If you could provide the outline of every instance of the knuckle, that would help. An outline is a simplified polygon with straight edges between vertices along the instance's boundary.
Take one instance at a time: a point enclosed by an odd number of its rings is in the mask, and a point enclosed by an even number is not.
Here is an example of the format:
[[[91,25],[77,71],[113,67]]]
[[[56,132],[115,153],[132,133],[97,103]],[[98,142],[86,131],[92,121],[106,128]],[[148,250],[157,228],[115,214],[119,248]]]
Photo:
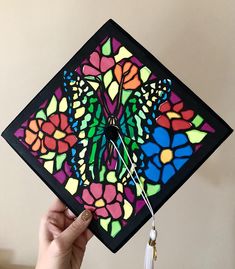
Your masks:
[[[44,224],[49,224],[47,223],[56,224],[58,221],[58,216],[55,214],[51,212],[44,214],[41,219],[41,223]]]

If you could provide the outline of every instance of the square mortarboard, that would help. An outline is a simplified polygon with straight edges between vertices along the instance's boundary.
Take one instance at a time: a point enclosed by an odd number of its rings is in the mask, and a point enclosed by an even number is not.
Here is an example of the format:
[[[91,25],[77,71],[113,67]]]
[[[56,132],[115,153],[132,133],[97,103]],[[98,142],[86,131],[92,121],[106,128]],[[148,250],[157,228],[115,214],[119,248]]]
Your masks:
[[[218,115],[153,56],[111,19],[101,27],[36,96],[5,130],[2,135],[7,141],[58,197],[77,215],[85,208],[94,212],[94,218],[90,225],[91,230],[111,251],[116,252],[136,233],[151,216],[140,191],[144,189],[155,213],[171,196],[233,131]],[[129,159],[117,134],[117,129],[122,137],[140,179],[140,183],[135,184],[110,140],[114,141],[126,164],[132,169]]]

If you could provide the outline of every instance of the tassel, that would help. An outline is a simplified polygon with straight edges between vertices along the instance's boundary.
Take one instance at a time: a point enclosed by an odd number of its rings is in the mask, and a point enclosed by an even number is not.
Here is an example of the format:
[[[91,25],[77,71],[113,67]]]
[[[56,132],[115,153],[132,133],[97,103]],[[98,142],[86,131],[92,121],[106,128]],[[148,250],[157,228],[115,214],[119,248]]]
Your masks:
[[[154,261],[156,261],[157,257],[156,245],[157,231],[156,232],[155,228],[153,224],[151,231],[150,230],[149,240],[146,246],[145,257],[144,265],[144,269],[154,269]]]
[[[110,140],[117,152],[119,156],[126,168],[129,173],[130,176],[136,185],[137,187],[137,183],[132,173],[134,172],[136,177],[137,177],[139,184],[138,186],[140,186],[142,191],[141,194],[151,214],[153,219],[152,226],[149,237],[149,240],[146,247],[145,257],[144,264],[144,269],[154,269],[154,261],[156,261],[157,257],[156,244],[157,232],[155,228],[155,223],[154,212],[150,202],[146,193],[143,187],[142,186],[142,182],[139,177],[137,172],[136,171],[135,166],[129,154],[124,142],[120,133],[118,132],[119,137],[128,157],[129,160],[131,164],[131,168],[129,170],[129,168],[122,156],[113,140],[111,138]]]

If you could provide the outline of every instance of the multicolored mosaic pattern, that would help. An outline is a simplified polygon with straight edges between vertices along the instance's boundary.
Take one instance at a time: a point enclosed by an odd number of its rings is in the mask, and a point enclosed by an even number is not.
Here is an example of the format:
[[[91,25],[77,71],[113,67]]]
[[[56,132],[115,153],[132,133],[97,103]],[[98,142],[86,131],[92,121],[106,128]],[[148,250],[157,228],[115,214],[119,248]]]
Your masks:
[[[141,195],[141,189],[139,185],[135,185],[113,146],[106,138],[104,131],[107,126],[112,125],[118,126],[126,146],[131,154],[134,163],[148,197],[156,197],[172,178],[203,145],[205,138],[216,131],[198,112],[189,107],[182,98],[174,92],[174,85],[169,78],[159,79],[157,74],[155,74],[124,46],[117,39],[107,36],[85,60],[74,70],[64,70],[63,85],[53,89],[54,94],[37,108],[28,120],[15,132],[15,136],[30,150],[32,154],[40,163],[74,198],[77,202],[95,213],[95,219],[99,224],[111,237],[115,237],[128,222],[141,212],[145,204]],[[130,166],[128,158],[119,140],[117,140],[117,145],[126,163]]]

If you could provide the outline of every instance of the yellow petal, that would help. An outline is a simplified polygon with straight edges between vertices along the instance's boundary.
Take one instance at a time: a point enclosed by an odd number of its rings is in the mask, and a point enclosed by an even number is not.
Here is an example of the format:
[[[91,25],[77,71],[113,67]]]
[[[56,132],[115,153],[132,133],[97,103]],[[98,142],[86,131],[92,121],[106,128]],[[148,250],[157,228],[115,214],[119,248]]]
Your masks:
[[[112,99],[113,101],[116,96],[118,92],[118,87],[119,87],[117,82],[115,81],[113,81],[110,85],[108,89],[108,92],[111,99]]]
[[[166,113],[169,119],[176,118],[181,118],[181,117],[178,113],[172,112],[168,112]]]
[[[65,112],[67,110],[68,106],[66,97],[63,97],[60,102],[59,105],[59,111],[61,112]]]
[[[131,204],[126,200],[124,200],[124,206],[123,204],[124,213],[124,217],[122,218],[127,219],[131,216],[131,215],[133,211],[133,208]]]
[[[65,133],[59,130],[56,130],[54,134],[54,138],[59,139],[63,138],[67,135]]]
[[[80,107],[82,108],[78,108],[76,111],[75,116],[76,119],[84,115],[85,111],[85,108],[84,107]]]
[[[165,164],[166,163],[170,162],[173,158],[173,153],[171,149],[165,149],[161,151],[160,158],[161,162]]]
[[[76,193],[78,188],[78,180],[73,178],[69,178],[67,183],[65,187],[65,189],[69,191],[72,195]]]
[[[96,201],[95,204],[96,207],[101,207],[105,206],[105,203],[103,199],[100,199]]]
[[[77,101],[73,102],[73,108],[76,108],[80,106],[81,104],[81,102],[80,101]]]
[[[48,170],[51,174],[53,173],[53,169],[54,161],[52,160],[48,161],[47,160],[44,164],[44,168]]]
[[[123,184],[121,183],[117,183],[117,190],[122,193],[123,193]]]
[[[88,83],[92,86],[94,90],[97,90],[99,86],[99,83],[92,81],[88,81]]]
[[[121,47],[119,50],[118,54],[114,57],[116,62],[118,62],[125,58],[128,58],[132,56],[132,53],[125,48],[126,47]]]

